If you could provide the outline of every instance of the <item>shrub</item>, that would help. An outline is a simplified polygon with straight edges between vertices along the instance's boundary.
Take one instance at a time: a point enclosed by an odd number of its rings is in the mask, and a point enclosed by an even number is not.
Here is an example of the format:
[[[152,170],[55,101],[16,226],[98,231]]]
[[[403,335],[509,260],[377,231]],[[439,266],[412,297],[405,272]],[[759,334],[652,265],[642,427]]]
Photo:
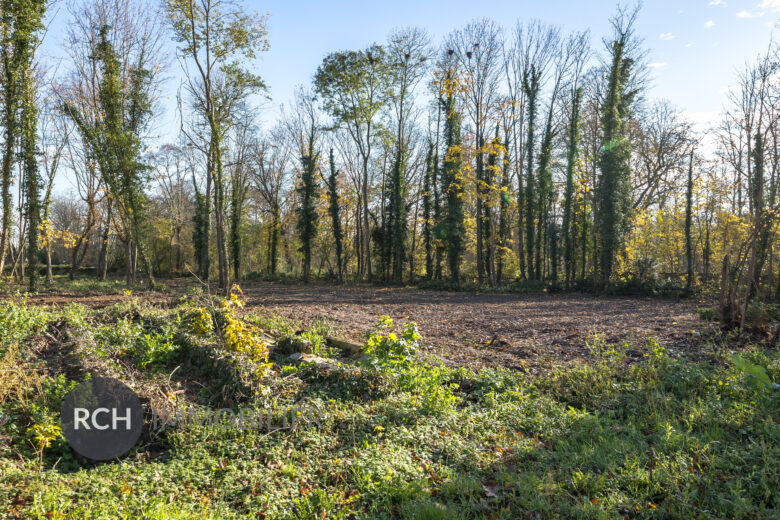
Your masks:
[[[262,377],[267,373],[271,366],[268,362],[269,347],[261,336],[262,330],[247,323],[236,316],[236,311],[244,307],[244,303],[241,297],[242,293],[239,285],[234,285],[231,289],[229,298],[222,301],[221,306],[224,313],[225,323],[222,330],[222,334],[226,345],[229,350],[247,355],[256,365],[255,372],[258,377]]]
[[[138,367],[143,368],[149,365],[167,365],[176,359],[179,353],[179,345],[175,342],[173,333],[169,328],[162,332],[147,334],[143,334],[140,339],[136,342],[135,355],[135,362]]]
[[[363,350],[366,355],[368,363],[395,380],[401,390],[412,393],[415,400],[420,399],[425,410],[433,412],[441,412],[450,408],[455,402],[454,390],[458,388],[458,384],[450,382],[450,370],[440,365],[432,365],[416,360],[420,337],[415,323],[407,323],[400,337],[391,332],[383,335],[382,330],[392,327],[393,321],[387,316],[381,316],[377,329],[369,332]]]

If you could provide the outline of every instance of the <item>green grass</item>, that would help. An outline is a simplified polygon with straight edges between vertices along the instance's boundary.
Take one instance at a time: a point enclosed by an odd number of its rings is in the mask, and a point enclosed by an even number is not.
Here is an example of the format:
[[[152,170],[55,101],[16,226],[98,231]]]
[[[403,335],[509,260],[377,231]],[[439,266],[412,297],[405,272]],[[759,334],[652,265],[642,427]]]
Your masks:
[[[12,418],[0,433],[12,437],[5,447],[0,443],[0,515],[15,518],[397,518],[409,519],[494,518],[735,518],[778,518],[780,508],[780,391],[756,382],[747,367],[761,367],[771,381],[780,382],[780,357],[776,351],[751,348],[742,353],[739,369],[728,352],[715,349],[709,360],[672,358],[650,339],[645,360],[632,366],[626,364],[623,345],[606,347],[595,364],[568,366],[536,378],[505,370],[451,370],[416,358],[412,333],[396,338],[379,330],[372,338],[367,361],[329,372],[279,359],[273,373],[259,385],[247,378],[243,360],[224,351],[218,336],[196,336],[187,329],[193,301],[174,309],[158,309],[127,301],[97,312],[74,306],[63,309],[43,309],[3,303],[0,322],[7,345],[3,367],[16,366],[41,375],[37,386],[16,379],[0,380],[0,413]],[[56,419],[62,398],[73,383],[26,349],[48,323],[66,321],[80,341],[78,355],[90,372],[117,370],[151,393],[177,387],[186,391],[172,399],[214,409],[225,405],[280,409],[302,402],[316,403],[326,414],[320,427],[303,428],[294,432],[236,431],[206,427],[170,428],[112,464],[90,464],[77,461],[62,438],[38,455],[29,426]],[[253,323],[288,334],[294,323],[254,316]],[[318,324],[312,338],[328,334],[327,323]]]

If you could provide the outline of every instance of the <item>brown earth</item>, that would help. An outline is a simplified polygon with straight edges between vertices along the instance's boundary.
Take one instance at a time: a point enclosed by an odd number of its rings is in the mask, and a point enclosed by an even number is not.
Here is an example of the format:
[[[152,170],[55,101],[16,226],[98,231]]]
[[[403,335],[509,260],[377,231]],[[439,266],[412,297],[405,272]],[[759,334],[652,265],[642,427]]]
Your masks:
[[[339,336],[360,343],[367,331],[376,326],[380,316],[387,315],[394,319],[398,332],[406,322],[417,322],[424,352],[436,355],[447,364],[479,367],[498,366],[535,372],[551,365],[589,359],[594,355],[591,346],[601,341],[608,344],[628,342],[628,357],[640,358],[646,350],[647,339],[653,337],[673,354],[698,353],[701,333],[710,326],[696,318],[695,303],[653,298],[595,296],[580,294],[507,294],[450,292],[394,287],[311,285],[295,285],[272,283],[243,284],[248,312],[280,315],[300,323],[304,329],[318,319],[328,319]],[[191,283],[183,280],[162,280],[174,294],[136,292],[132,295],[85,292],[51,291],[27,299],[28,303],[58,305],[77,302],[96,309],[130,298],[141,298],[156,305],[173,305]]]
[[[653,337],[673,353],[683,354],[697,349],[699,333],[707,324],[698,320],[693,303],[647,298],[597,297],[579,294],[482,294],[445,292],[404,288],[313,286],[296,286],[264,283],[245,287],[248,309],[277,314],[299,321],[304,327],[321,318],[329,319],[339,335],[360,342],[383,314],[390,316],[398,326],[411,321],[417,322],[425,351],[435,354],[447,364],[481,367],[496,366],[519,369],[532,369],[592,357],[591,348],[597,337],[607,343],[630,343],[629,357],[641,357],[648,338]]]

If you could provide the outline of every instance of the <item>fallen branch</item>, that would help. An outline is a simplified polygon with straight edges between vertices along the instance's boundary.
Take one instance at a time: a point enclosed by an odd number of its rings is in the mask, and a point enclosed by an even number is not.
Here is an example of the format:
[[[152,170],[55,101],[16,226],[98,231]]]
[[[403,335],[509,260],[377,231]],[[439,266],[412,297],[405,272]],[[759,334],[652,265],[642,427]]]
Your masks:
[[[350,354],[356,355],[362,353],[362,345],[361,345],[344,340],[329,336],[325,338],[326,344],[332,347],[338,348]]]

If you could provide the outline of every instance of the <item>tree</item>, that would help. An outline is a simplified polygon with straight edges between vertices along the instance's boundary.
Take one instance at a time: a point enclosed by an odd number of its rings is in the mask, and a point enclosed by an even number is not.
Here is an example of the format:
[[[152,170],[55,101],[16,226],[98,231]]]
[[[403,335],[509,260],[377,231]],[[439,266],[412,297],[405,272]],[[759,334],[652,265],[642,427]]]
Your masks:
[[[131,285],[135,280],[134,246],[144,264],[150,288],[154,286],[153,269],[147,253],[147,240],[145,212],[147,201],[145,189],[148,168],[140,159],[141,141],[140,136],[151,115],[151,104],[147,87],[150,75],[141,62],[129,72],[129,84],[125,85],[122,80],[121,64],[114,46],[109,40],[109,26],[102,26],[99,30],[99,40],[95,48],[95,58],[103,66],[98,96],[101,119],[90,122],[71,104],[66,101],[63,107],[64,112],[73,120],[100,168],[102,176],[119,208],[120,215],[128,238],[126,242],[127,284]]]
[[[685,238],[686,260],[687,273],[686,280],[686,287],[688,291],[692,290],[694,282],[694,256],[692,234],[693,208],[693,164],[694,150],[691,146],[686,186],[685,226]]]
[[[600,283],[604,286],[608,285],[611,279],[615,260],[622,248],[629,228],[631,210],[630,143],[627,137],[626,124],[634,94],[628,90],[634,61],[629,52],[632,43],[633,27],[638,11],[628,13],[621,10],[612,22],[614,37],[608,49],[611,57],[606,94],[602,115],[603,129],[599,163],[601,174],[597,187],[598,211],[596,224],[599,241],[599,254]]]
[[[317,174],[319,157],[317,149],[320,133],[319,116],[315,102],[315,98],[312,93],[299,88],[296,92],[294,110],[285,120],[288,135],[296,145],[301,164],[296,189],[299,204],[297,209],[298,219],[296,225],[302,244],[300,250],[304,254],[303,265],[303,277],[305,282],[309,282],[313,243],[317,233],[317,223],[318,217],[316,209],[318,186]]]
[[[363,265],[368,280],[372,279],[370,232],[369,197],[369,163],[371,159],[373,143],[380,127],[377,118],[388,97],[388,85],[390,74],[386,50],[382,46],[373,45],[365,50],[338,52],[326,56],[316,72],[314,81],[315,89],[321,98],[325,108],[334,118],[334,126],[344,128],[356,147],[361,160],[360,194],[362,205],[362,239]]]
[[[71,70],[55,87],[55,98],[66,118],[74,123],[81,139],[66,139],[67,158],[75,175],[78,193],[86,205],[86,214],[71,255],[71,277],[75,274],[89,247],[94,228],[102,221],[103,226],[98,265],[100,276],[105,277],[108,265],[109,231],[113,220],[120,239],[125,245],[126,280],[129,284],[135,280],[139,246],[138,239],[145,240],[149,234],[144,232],[134,233],[126,210],[132,197],[143,208],[146,202],[145,184],[148,179],[148,166],[141,163],[140,155],[154,114],[154,101],[159,95],[163,56],[160,39],[162,22],[158,12],[145,0],[119,3],[113,0],[84,0],[70,5],[73,21],[68,27],[68,39]],[[148,222],[140,215],[135,215],[142,229]],[[120,144],[129,146],[120,150],[112,148]],[[124,172],[117,170],[121,162]]]
[[[278,265],[281,224],[281,207],[284,197],[285,186],[288,182],[288,164],[291,154],[287,129],[277,125],[255,148],[252,157],[253,183],[265,203],[270,214],[270,221],[268,226],[267,261],[266,270],[271,274],[276,274]]]
[[[189,92],[200,115],[203,119],[207,130],[207,175],[214,184],[214,209],[219,277],[219,287],[224,290],[229,289],[229,277],[224,220],[225,216],[225,183],[223,159],[225,131],[230,123],[234,108],[251,94],[263,90],[265,86],[260,76],[249,71],[241,61],[254,59],[258,52],[267,50],[268,43],[264,17],[245,13],[239,3],[222,0],[166,0],[167,13],[177,42],[181,44],[180,50]],[[185,60],[192,60],[195,71],[191,72]]]
[[[496,278],[496,283],[501,284],[503,280],[505,259],[511,251],[509,247],[511,239],[510,213],[511,203],[510,197],[511,183],[510,178],[511,158],[511,154],[509,146],[512,126],[510,122],[504,119],[504,144],[501,172],[501,181],[499,187],[499,220],[497,237]]]
[[[36,160],[37,122],[37,108],[35,104],[35,92],[36,84],[33,74],[33,59],[35,50],[39,42],[39,33],[43,28],[43,17],[47,4],[45,0],[3,0],[0,4],[2,11],[0,18],[1,41],[0,56],[3,71],[2,86],[4,102],[3,123],[5,136],[0,184],[2,195],[3,218],[0,233],[0,276],[3,271],[11,224],[11,203],[10,188],[12,181],[12,170],[15,159],[14,149],[19,135],[21,163],[25,181],[26,202],[25,213],[28,222],[27,235],[29,287],[31,291],[37,290],[38,268],[38,238],[40,219],[40,181]]]
[[[310,277],[312,250],[312,244],[317,232],[317,219],[316,202],[318,186],[316,178],[317,174],[317,164],[319,157],[313,148],[313,142],[305,155],[301,155],[301,172],[299,184],[296,190],[299,197],[298,218],[296,225],[302,245],[300,249],[304,256],[303,263],[303,282],[308,282]]]
[[[328,211],[331,218],[333,237],[335,241],[335,250],[339,283],[343,283],[343,244],[343,233],[341,225],[341,211],[339,202],[338,185],[338,172],[336,168],[333,149],[331,147],[329,157],[330,174],[326,181],[329,202]]]
[[[582,96],[582,88],[576,88],[573,94],[569,127],[566,173],[562,230],[564,242],[564,274],[566,286],[569,287],[574,274],[575,245],[572,238],[572,224],[574,189],[574,173],[578,156],[578,152],[580,132],[580,108]]]
[[[447,253],[451,281],[456,287],[460,282],[460,263],[464,248],[464,227],[462,154],[461,131],[461,116],[457,109],[455,97],[456,81],[452,63],[448,63],[444,89],[445,97],[442,101],[445,115],[444,144],[446,151],[441,175],[442,179],[442,192],[445,197],[445,203],[443,229],[444,241]]]
[[[475,180],[478,195],[476,211],[476,220],[477,248],[476,252],[478,280],[481,284],[486,276],[491,284],[495,277],[493,259],[493,238],[489,229],[492,225],[487,206],[491,186],[485,182],[485,170],[484,159],[488,151],[485,147],[487,122],[495,109],[495,100],[500,70],[501,30],[494,22],[485,19],[468,24],[464,29],[453,32],[446,40],[445,45],[454,52],[453,56],[459,68],[463,71],[460,88],[466,100],[465,108],[474,126],[474,136],[477,147],[475,151]],[[489,237],[487,243],[484,237]]]
[[[540,268],[535,262],[535,243],[537,239],[534,226],[537,221],[538,190],[536,177],[534,173],[536,127],[539,98],[545,76],[554,56],[560,40],[560,29],[553,27],[544,26],[538,23],[532,23],[525,32],[519,25],[516,33],[522,64],[522,76],[521,83],[526,102],[526,135],[525,155],[526,165],[523,207],[525,211],[524,220],[524,244],[528,276],[533,279],[539,278]],[[545,135],[551,140],[551,132]]]
[[[250,148],[253,143],[256,129],[252,121],[251,113],[247,107],[241,107],[237,110],[238,114],[231,128],[232,132],[227,135],[231,138],[230,147],[231,154],[228,165],[230,185],[230,213],[229,240],[234,279],[241,281],[242,276],[243,252],[242,226],[244,219],[244,208],[249,187],[248,156]]]
[[[388,92],[396,124],[395,141],[395,148],[390,181],[390,196],[387,225],[391,235],[390,248],[392,279],[397,283],[401,283],[404,264],[406,257],[408,221],[406,212],[407,178],[407,160],[409,152],[408,126],[413,123],[414,97],[414,90],[426,71],[425,63],[428,56],[428,35],[420,29],[411,28],[393,32],[389,38],[387,56],[390,76],[389,81],[390,88]]]
[[[433,232],[434,224],[433,220],[434,214],[432,191],[434,189],[434,178],[435,172],[433,148],[433,143],[430,141],[426,161],[423,182],[423,245],[425,252],[425,279],[430,280],[434,274],[434,255]]]

